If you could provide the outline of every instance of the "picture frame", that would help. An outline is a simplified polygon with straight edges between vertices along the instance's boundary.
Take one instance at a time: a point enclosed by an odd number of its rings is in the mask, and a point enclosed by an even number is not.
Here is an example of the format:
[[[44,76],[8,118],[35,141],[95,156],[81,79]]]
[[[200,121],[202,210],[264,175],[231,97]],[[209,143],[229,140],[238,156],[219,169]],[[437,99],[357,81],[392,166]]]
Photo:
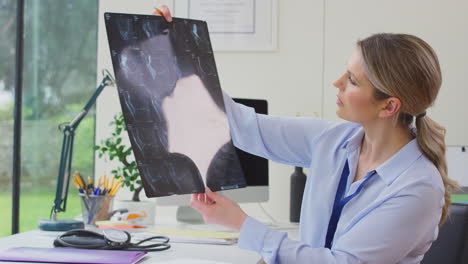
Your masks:
[[[278,10],[278,4],[277,0],[179,0],[174,2],[174,16],[194,19],[205,20],[208,24],[212,44],[214,51],[228,52],[231,51],[273,51],[277,50]]]

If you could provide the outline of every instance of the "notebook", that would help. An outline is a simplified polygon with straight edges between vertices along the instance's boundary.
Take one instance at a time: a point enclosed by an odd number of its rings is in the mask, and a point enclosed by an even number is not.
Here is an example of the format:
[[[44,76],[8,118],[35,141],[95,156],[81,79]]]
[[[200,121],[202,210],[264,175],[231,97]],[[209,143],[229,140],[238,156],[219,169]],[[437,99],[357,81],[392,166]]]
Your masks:
[[[98,264],[132,264],[137,262],[143,258],[148,252],[134,251],[99,250],[67,248],[47,248],[25,247],[15,247],[0,251],[0,260],[3,261],[39,262],[62,263],[75,263]]]

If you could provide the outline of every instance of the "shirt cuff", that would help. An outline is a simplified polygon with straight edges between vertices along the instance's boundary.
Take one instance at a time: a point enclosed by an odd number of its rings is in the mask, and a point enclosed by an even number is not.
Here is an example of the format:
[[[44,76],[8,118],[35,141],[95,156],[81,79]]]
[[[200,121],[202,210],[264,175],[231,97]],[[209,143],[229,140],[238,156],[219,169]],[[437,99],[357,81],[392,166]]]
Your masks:
[[[263,224],[248,215],[242,226],[240,231],[240,235],[238,243],[238,248],[254,251],[261,254],[262,249],[264,244],[264,240],[266,235],[269,229]]]

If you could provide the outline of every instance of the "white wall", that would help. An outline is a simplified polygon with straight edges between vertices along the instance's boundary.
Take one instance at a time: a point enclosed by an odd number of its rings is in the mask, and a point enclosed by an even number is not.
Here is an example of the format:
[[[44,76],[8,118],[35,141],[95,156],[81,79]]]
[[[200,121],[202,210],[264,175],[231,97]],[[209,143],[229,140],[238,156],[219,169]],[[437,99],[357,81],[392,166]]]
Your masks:
[[[335,116],[335,89],[330,83],[345,70],[345,64],[358,38],[363,38],[374,32],[404,32],[416,34],[426,40],[434,47],[440,58],[444,76],[444,83],[438,100],[433,110],[429,111],[429,115],[447,127],[447,142],[452,145],[468,145],[468,110],[464,102],[468,97],[467,85],[468,81],[468,35],[465,30],[468,26],[468,16],[463,16],[468,10],[468,2],[460,0],[421,0],[405,1],[401,0],[387,1],[364,0],[348,1],[324,0],[320,1],[300,0],[278,0],[278,50],[271,52],[216,52],[215,57],[222,87],[233,97],[262,98],[268,99],[270,114],[294,116],[298,113],[305,116],[318,116],[338,120]],[[98,59],[98,69],[112,69],[102,13],[110,11],[147,14],[152,12],[156,1],[142,0],[129,1],[121,0],[100,0]],[[289,218],[289,176],[294,168],[280,164],[270,163],[270,201],[264,204],[265,209],[275,218],[284,221]],[[106,89],[100,97],[97,104],[96,143],[109,134],[108,125],[115,113],[121,110],[115,89]],[[105,171],[110,171],[109,166],[96,159],[96,175],[100,175]],[[257,206],[247,207],[248,213],[260,216]],[[98,80],[103,77],[99,73]]]
[[[447,128],[447,145],[468,145],[468,111],[466,101],[468,97],[468,35],[466,31],[468,27],[468,1],[460,0],[416,0],[408,1],[404,0],[382,1],[368,0],[346,1],[327,0],[325,8],[325,59],[324,68],[326,85],[330,84],[341,72],[343,66],[357,39],[365,37],[377,32],[393,32],[414,34],[425,40],[434,48],[438,55],[443,73],[443,84],[434,107],[427,112],[429,116],[443,125]],[[335,108],[334,101],[336,92],[331,89],[325,88],[324,118],[335,118]]]

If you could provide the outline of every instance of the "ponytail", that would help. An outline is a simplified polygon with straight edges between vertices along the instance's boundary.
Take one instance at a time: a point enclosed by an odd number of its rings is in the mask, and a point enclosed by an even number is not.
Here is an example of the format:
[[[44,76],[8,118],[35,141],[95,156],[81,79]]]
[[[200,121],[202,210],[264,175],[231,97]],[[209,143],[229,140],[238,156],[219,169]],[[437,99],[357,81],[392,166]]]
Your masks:
[[[439,225],[440,227],[448,216],[451,202],[451,193],[459,188],[456,182],[448,177],[447,164],[445,154],[446,150],[445,139],[445,128],[426,116],[425,110],[432,106],[442,85],[442,75],[440,65],[436,53],[428,43],[416,36],[405,34],[379,33],[357,42],[362,55],[365,73],[376,89],[376,99],[386,98],[379,95],[381,93],[387,96],[393,96],[399,98],[402,103],[399,120],[404,127],[409,126],[415,118],[417,143],[422,152],[437,168],[441,176],[445,191],[444,196],[445,200]]]
[[[445,128],[430,118],[424,115],[416,116],[417,142],[419,147],[423,153],[436,167],[441,175],[445,190],[444,199],[445,197],[445,204],[442,210],[442,215],[439,223],[439,227],[444,223],[449,213],[449,207],[451,203],[451,195],[453,191],[459,188],[458,183],[448,177],[448,171],[445,152],[446,154],[445,135],[446,131]]]

